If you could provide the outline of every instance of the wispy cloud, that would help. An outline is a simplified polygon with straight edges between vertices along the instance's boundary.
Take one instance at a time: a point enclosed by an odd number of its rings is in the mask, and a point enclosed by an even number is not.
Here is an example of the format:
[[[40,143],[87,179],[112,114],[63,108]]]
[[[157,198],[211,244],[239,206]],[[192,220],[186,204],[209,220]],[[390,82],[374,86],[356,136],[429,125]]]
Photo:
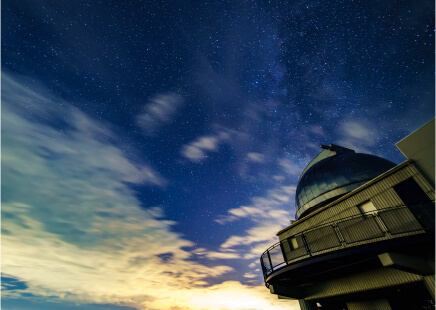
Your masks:
[[[265,156],[263,154],[254,152],[251,152],[247,153],[247,159],[251,162],[257,163],[261,163],[265,162]]]
[[[200,256],[205,257],[212,260],[219,259],[240,259],[241,255],[235,252],[223,252],[209,251],[204,248],[198,248],[191,252]]]
[[[271,178],[274,178],[272,179],[278,182],[284,181],[286,178],[284,175],[275,175]]]
[[[294,198],[296,186],[284,186],[280,185],[274,189],[268,191],[265,197],[254,197],[252,200],[252,204],[248,206],[240,206],[240,207],[228,210],[229,215],[219,217],[216,221],[221,224],[234,221],[240,218],[249,218],[255,222],[267,219],[271,220],[280,219],[285,215],[290,216],[290,212],[285,209],[290,209],[291,200]]]
[[[182,146],[180,153],[182,156],[192,162],[198,163],[206,159],[209,153],[213,152],[217,152],[220,145],[225,144],[229,145],[234,148],[238,143],[242,141],[247,140],[248,137],[246,133],[240,131],[217,125],[213,128],[213,133],[201,136],[189,143]]]
[[[323,126],[317,125],[313,125],[308,128],[309,131],[314,134],[318,137],[325,137],[326,135],[322,127]]]
[[[217,265],[209,267],[193,261],[190,249],[195,245],[173,230],[174,222],[166,220],[163,207],[142,206],[129,184],[164,188],[167,181],[148,164],[132,161],[111,139],[113,132],[109,125],[94,120],[60,99],[49,99],[41,86],[30,88],[23,86],[19,79],[2,74],[3,97],[2,106],[2,249],[2,272],[25,283],[28,287],[22,292],[30,295],[82,303],[104,303],[121,304],[147,310],[176,309],[289,309],[289,304],[280,303],[263,287],[254,287],[232,282],[210,285],[206,280],[234,270],[230,266]],[[19,290],[6,290],[1,298],[27,298]],[[204,255],[219,258],[224,253],[206,251]]]
[[[182,106],[183,102],[183,98],[179,95],[175,93],[169,92],[170,93],[159,94],[150,99],[150,100],[144,107],[142,113],[137,116],[136,121],[137,125],[141,128],[146,135],[151,136],[155,135],[163,126],[170,123],[174,118]]]
[[[339,128],[338,133],[342,137],[339,143],[342,146],[347,147],[353,149],[358,152],[363,152],[370,153],[369,148],[373,146],[377,143],[378,137],[373,129],[375,125],[369,121],[360,120],[358,121],[347,121]]]
[[[246,230],[244,234],[231,236],[220,245],[223,252],[237,249],[244,259],[249,259],[258,258],[269,246],[278,241],[276,235],[279,230],[289,225],[289,221],[292,215],[290,211],[291,203],[295,193],[295,186],[284,186],[280,185],[268,191],[264,197],[256,197],[252,199],[252,204],[248,206],[243,206],[229,210],[228,215],[219,217],[216,221],[223,225],[243,218],[251,220],[253,223],[252,227]],[[252,263],[248,266],[252,269],[258,267],[256,263]]]
[[[291,159],[281,158],[283,159],[279,159],[279,164],[284,170],[284,172],[290,175],[297,176],[299,176],[304,169],[305,166],[298,162],[299,163],[289,160]]]
[[[225,241],[221,246],[221,248],[226,249],[241,245],[245,246],[260,242],[274,240],[276,234],[283,226],[269,222],[262,226],[256,226],[246,231],[246,234],[243,236],[232,236]]]
[[[203,136],[194,141],[187,145],[183,145],[181,152],[182,156],[193,162],[199,162],[206,158],[206,154],[209,152],[215,151],[218,149],[218,145],[220,140],[219,137],[211,136]]]
[[[233,208],[228,210],[226,215],[219,216],[215,221],[223,225],[242,219],[249,220],[253,223],[243,234],[230,236],[220,246],[222,251],[236,250],[241,254],[244,259],[251,259],[258,258],[269,246],[278,241],[276,234],[278,231],[289,225],[294,213],[293,209],[294,203],[296,186],[292,184],[286,185],[282,185],[282,181],[287,179],[282,175],[277,175],[273,174],[271,179],[275,181],[274,186],[262,196],[254,197],[249,205],[244,205],[237,208]],[[296,177],[303,171],[306,160],[293,161],[292,158],[282,158],[277,161],[277,165],[284,175],[289,176],[296,181]],[[259,266],[257,262],[249,265],[252,271]]]
[[[245,273],[244,276],[246,278],[255,278],[259,277],[259,274],[255,274],[250,272],[249,273]]]

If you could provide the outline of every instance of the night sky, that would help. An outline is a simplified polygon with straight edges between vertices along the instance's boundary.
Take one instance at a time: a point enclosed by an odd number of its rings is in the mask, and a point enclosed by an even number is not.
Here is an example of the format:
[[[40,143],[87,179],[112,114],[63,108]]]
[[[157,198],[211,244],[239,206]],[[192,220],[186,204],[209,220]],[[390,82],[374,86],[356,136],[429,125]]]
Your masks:
[[[149,310],[298,309],[298,301],[279,300],[264,287],[258,256],[279,239],[274,235],[295,217],[294,192],[300,173],[321,150],[318,145],[331,143],[383,157],[399,164],[405,159],[393,144],[435,117],[434,1],[72,1],[6,0],[2,2],[1,62],[2,126],[2,309],[145,309]]]

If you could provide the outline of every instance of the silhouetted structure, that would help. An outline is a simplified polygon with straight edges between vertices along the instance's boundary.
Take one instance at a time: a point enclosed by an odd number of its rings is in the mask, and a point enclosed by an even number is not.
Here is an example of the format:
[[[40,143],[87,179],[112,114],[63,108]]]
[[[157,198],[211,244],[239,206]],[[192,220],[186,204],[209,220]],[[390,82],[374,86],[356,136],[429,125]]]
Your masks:
[[[297,220],[277,234],[280,240],[261,255],[261,263],[266,285],[272,293],[284,298],[299,299],[301,309],[378,309],[383,310],[424,309],[434,304],[435,294],[434,260],[435,254],[435,205],[434,176],[435,130],[434,120],[396,144],[408,160],[398,165],[377,156],[356,153],[352,150],[335,145],[321,146],[324,150],[310,162],[301,175],[296,192]]]

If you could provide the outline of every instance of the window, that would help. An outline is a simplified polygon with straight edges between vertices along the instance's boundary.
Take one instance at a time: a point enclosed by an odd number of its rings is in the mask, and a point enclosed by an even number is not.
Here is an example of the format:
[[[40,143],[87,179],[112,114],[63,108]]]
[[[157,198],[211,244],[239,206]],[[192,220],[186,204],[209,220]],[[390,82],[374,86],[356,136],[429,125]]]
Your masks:
[[[435,219],[435,209],[434,202],[431,201],[429,197],[419,185],[412,177],[392,187],[407,207],[417,219],[420,224],[424,227],[429,228],[434,227]]]
[[[378,211],[377,210],[371,201],[368,201],[358,206],[359,209],[362,214],[374,214]]]
[[[288,240],[289,245],[292,251],[293,250],[294,250],[298,248],[299,247],[298,244],[297,239],[294,237],[290,238]]]
[[[430,199],[427,195],[413,178],[410,178],[394,186],[393,188],[404,203],[408,207],[421,204],[426,204],[431,203]]]

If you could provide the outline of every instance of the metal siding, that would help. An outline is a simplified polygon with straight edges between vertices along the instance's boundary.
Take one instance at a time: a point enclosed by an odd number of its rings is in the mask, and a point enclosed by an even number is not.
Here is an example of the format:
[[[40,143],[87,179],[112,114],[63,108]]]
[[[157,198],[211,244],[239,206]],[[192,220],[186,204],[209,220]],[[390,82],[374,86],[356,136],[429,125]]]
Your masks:
[[[410,165],[409,165],[405,167],[406,168],[401,171],[403,171],[404,179],[402,180],[405,180],[411,177],[416,174],[417,174],[417,171]]]
[[[363,241],[370,240],[377,238],[384,237],[384,232],[380,228],[376,221],[376,217],[363,217],[340,222],[337,224],[347,244]]]
[[[413,165],[408,165],[406,168],[405,172],[409,173],[409,175],[414,175],[419,174],[418,168],[417,170],[416,167],[412,164]]]
[[[309,247],[312,254],[337,247],[341,247],[341,244],[332,225],[328,225],[305,233],[304,234]]]
[[[400,205],[404,204],[403,203],[401,199],[398,195],[393,188],[389,188],[388,191],[389,196],[391,200],[395,203],[395,206]]]
[[[373,184],[356,192],[345,199],[332,204],[328,207],[297,221],[297,225],[292,225],[279,236],[280,241],[312,228],[326,223],[343,219],[347,217],[360,214],[359,210],[356,206],[368,200],[372,201],[377,209],[381,209],[405,205],[392,187],[412,177],[414,178],[421,187],[433,201],[435,196],[433,187],[427,181],[413,165],[407,165]],[[420,281],[423,281],[423,277],[415,274],[388,268],[382,268],[359,274],[351,275],[338,279],[334,279],[317,284],[313,287],[311,295],[305,300],[315,300],[319,298],[323,298],[366,291],[384,287],[393,286]],[[381,240],[386,240],[387,238],[408,236],[423,233],[425,232],[421,230],[403,233],[400,229],[395,235],[389,234],[369,240],[358,241],[347,245],[347,247],[352,247]],[[336,250],[336,248],[332,248],[324,250],[320,248],[318,252],[311,254],[314,256],[327,252]],[[354,240],[358,240],[360,233],[355,230],[352,235]],[[434,277],[426,280],[431,283],[425,284],[434,288]],[[303,257],[288,260],[288,263],[302,259]]]
[[[385,202],[386,196],[387,195],[383,192],[375,196],[370,199],[373,203],[376,209],[381,209],[387,207]]]
[[[359,241],[359,239],[364,237],[365,233],[360,233],[354,230],[350,239],[349,235],[346,239],[348,240],[346,247],[349,248],[370,243],[384,240],[392,238],[397,238],[415,235],[418,234],[425,233],[425,231],[416,227],[416,231],[407,231],[405,232],[399,229],[392,234],[381,234],[378,238],[375,234],[372,239],[367,239]],[[324,253],[334,251],[338,248],[341,248],[342,246],[337,245],[334,247],[329,247],[325,249],[317,248],[311,255],[316,256]],[[309,255],[304,255],[304,257],[300,256],[298,257],[292,258],[288,260],[288,264],[292,262],[300,260],[309,256]],[[386,222],[388,225],[389,229],[392,229],[390,222]],[[342,236],[345,231],[341,231]]]
[[[427,191],[433,191],[434,189],[427,181],[423,176],[418,174],[417,177],[418,175],[421,181],[420,184],[422,184],[424,188],[425,187]]]
[[[389,182],[387,182],[385,183],[389,186],[386,187],[391,187],[400,182],[401,182],[401,177],[400,179],[399,174],[396,174],[392,175],[392,177]]]
[[[415,180],[424,191],[429,197],[432,201],[433,200],[435,199],[434,190],[432,187],[426,180],[422,175],[418,174],[417,173],[414,177]]]
[[[398,206],[403,204],[401,200],[392,188],[389,188],[381,192],[377,195],[371,198],[371,200],[374,204],[377,209],[382,209],[388,207],[393,207]]]
[[[405,179],[406,179],[406,177],[403,173],[403,171],[405,168],[401,169],[403,170],[398,171],[399,172],[395,175],[397,176],[390,181],[394,181],[390,183],[390,187],[391,187],[401,182]]]
[[[398,172],[393,175],[392,175],[385,179],[380,182],[381,185],[386,188],[392,187],[397,181],[397,176],[399,172]]]
[[[407,165],[406,167],[399,171],[398,174],[399,180],[400,182],[407,179],[409,176],[410,178],[410,174],[407,174],[405,173],[408,167]]]
[[[382,268],[358,274],[354,274],[344,277],[325,281],[314,286],[310,289],[313,293],[304,299],[308,300],[313,300],[335,296],[361,292],[387,287],[420,281],[424,280],[422,276],[406,272],[388,268]]]
[[[342,205],[341,206],[345,209],[350,207],[350,203],[348,199],[341,201],[338,203]]]
[[[382,188],[376,183],[375,185],[377,186],[372,186],[368,187],[368,192],[371,197],[378,195],[381,191],[382,193]]]
[[[300,299],[299,301],[300,309],[303,310],[316,310],[319,308],[316,305],[316,303],[312,301],[305,301],[304,299]]]
[[[307,218],[299,224],[292,227],[279,235],[279,239],[282,240],[306,230],[332,221],[336,221],[349,216],[359,214],[359,210],[355,207],[370,199],[378,209],[397,206],[403,204],[401,200],[392,188],[395,185],[415,175],[418,184],[428,189],[428,184],[422,177],[415,167],[408,165],[401,169],[349,197],[345,200],[342,200],[326,209],[312,215],[309,214]],[[432,188],[429,194],[428,192],[429,197],[434,201],[434,191]]]
[[[412,174],[418,174],[419,172],[417,168],[412,164],[411,164],[409,165],[408,166],[408,170],[411,171]]]
[[[374,299],[372,300],[368,300],[356,301],[348,302],[346,303],[348,310],[369,310],[367,309],[376,310],[392,310],[392,309],[389,303],[386,299]]]

